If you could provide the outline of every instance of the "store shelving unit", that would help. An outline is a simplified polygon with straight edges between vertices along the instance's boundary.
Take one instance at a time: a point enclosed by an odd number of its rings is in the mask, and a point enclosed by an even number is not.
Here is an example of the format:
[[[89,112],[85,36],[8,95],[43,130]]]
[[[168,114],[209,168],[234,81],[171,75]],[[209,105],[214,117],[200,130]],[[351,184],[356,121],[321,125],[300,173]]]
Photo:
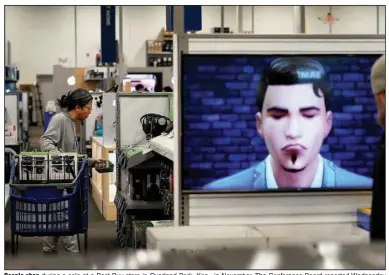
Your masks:
[[[116,220],[116,207],[114,203],[114,197],[116,193],[116,188],[115,184],[116,178],[116,171],[109,173],[98,173],[93,167],[92,172],[92,196],[95,203],[100,212],[104,217],[107,220],[111,221]],[[103,137],[92,137],[92,158],[98,160],[98,159],[109,160],[114,163],[116,158],[116,146],[113,144],[105,144]]]
[[[172,40],[168,38],[167,39],[159,40],[147,40],[146,43],[146,66],[149,67],[171,67],[173,64],[173,47]]]
[[[7,92],[12,92],[16,91],[16,85],[19,79],[19,72],[18,68],[14,66],[10,66],[6,65],[5,67],[4,78],[5,83],[4,90]]]

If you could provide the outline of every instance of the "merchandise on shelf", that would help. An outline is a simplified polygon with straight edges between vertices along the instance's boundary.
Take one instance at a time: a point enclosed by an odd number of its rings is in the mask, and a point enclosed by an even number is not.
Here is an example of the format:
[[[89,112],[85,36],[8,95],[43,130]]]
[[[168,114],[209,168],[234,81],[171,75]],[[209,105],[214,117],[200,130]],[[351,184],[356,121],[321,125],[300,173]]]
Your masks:
[[[17,82],[19,79],[19,71],[17,67],[9,66],[5,66],[5,82]]]
[[[12,92],[16,91],[17,88],[16,83],[18,82],[19,78],[20,77],[18,68],[13,66],[5,66],[5,73],[4,77],[5,81],[5,85],[4,88],[5,92]]]
[[[148,67],[170,67],[173,65],[172,58],[173,57],[156,57],[152,56],[154,57],[149,57]]]
[[[156,41],[151,40],[147,41],[147,66],[152,67],[171,67],[173,62],[172,56],[173,48],[173,44],[171,39],[166,39],[168,40],[154,40]]]

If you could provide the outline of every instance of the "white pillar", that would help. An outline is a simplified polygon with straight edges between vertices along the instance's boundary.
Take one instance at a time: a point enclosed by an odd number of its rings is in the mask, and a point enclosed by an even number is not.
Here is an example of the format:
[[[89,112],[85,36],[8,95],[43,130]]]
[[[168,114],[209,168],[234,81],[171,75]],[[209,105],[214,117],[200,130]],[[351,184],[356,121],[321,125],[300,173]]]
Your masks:
[[[236,6],[236,24],[235,33],[242,33],[243,31],[243,6]]]
[[[293,12],[294,14],[294,33],[301,34],[306,32],[305,15],[305,6],[294,6]]]
[[[174,100],[173,104],[174,112],[174,153],[174,192],[173,196],[174,200],[174,226],[180,226],[185,225],[185,219],[183,213],[183,198],[181,188],[181,165],[182,161],[181,157],[178,153],[181,148],[181,141],[179,138],[181,134],[181,115],[179,105],[181,101],[181,53],[187,52],[188,44],[183,38],[185,34],[184,27],[184,6],[174,6],[173,12],[174,20],[174,24],[173,57],[173,68],[174,84],[173,88],[174,92]]]
[[[122,91],[123,89],[122,85],[123,81],[122,81],[126,74],[127,74],[126,70],[127,70],[124,60],[123,49],[123,7],[119,6],[118,18],[119,28],[118,49],[118,57],[119,63],[117,67],[118,69],[118,79],[115,81],[118,86],[119,84],[119,91]]]
[[[251,6],[251,33],[254,34],[255,32],[255,6]]]

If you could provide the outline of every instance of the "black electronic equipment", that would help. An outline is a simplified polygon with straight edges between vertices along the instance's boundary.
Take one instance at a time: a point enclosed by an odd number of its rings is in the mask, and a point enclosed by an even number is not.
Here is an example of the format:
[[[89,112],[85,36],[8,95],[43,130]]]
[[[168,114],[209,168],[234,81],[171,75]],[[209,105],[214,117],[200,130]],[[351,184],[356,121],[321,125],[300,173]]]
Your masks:
[[[108,173],[113,172],[114,168],[114,164],[108,160],[104,160],[106,161],[98,161],[95,165],[95,170],[100,173]]]
[[[170,176],[172,172],[173,168],[173,163],[169,161],[168,163],[166,162],[161,162],[160,179],[160,189],[166,190],[170,190]]]
[[[231,32],[229,27],[225,27],[222,29],[221,27],[216,27],[212,28],[212,33],[231,33],[233,32]],[[223,29],[223,32],[222,31]]]
[[[114,85],[106,91],[106,93],[113,92],[113,93],[117,93],[119,86],[116,84]]]
[[[169,123],[171,124],[168,124],[165,130],[166,133],[170,133],[173,129],[173,123]]]
[[[87,77],[91,79],[104,79],[104,72],[102,72],[96,71],[92,69],[87,71]]]
[[[96,98],[96,105],[98,108],[102,107],[103,100],[103,96],[101,95],[97,98],[96,96],[95,100]]]
[[[132,177],[130,191],[130,195],[133,200],[156,201],[161,200],[160,189],[159,183],[157,179],[157,175],[158,175],[159,169],[148,169],[147,171],[133,170],[131,171]]]
[[[146,137],[148,140],[152,138],[156,137],[167,131],[170,127],[171,124],[172,126],[172,121],[167,117],[162,115],[150,113],[144,115],[140,118],[140,122],[143,130],[146,135]]]

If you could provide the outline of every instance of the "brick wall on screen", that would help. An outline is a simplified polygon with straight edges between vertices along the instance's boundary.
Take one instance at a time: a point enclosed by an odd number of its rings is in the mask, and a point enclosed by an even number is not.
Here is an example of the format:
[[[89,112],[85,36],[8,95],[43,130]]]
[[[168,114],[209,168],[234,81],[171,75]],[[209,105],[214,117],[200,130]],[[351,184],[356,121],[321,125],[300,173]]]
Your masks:
[[[275,57],[253,56],[248,56],[185,56],[183,71],[183,135],[184,153],[183,157],[184,183],[184,189],[197,189],[205,184],[253,166],[267,156],[267,150],[263,140],[256,132],[255,115],[257,111],[256,98],[256,90],[261,71]],[[374,161],[376,145],[380,137],[380,130],[375,121],[376,106],[370,88],[370,68],[378,56],[314,56],[326,69],[332,91],[332,109],[334,113],[333,130],[322,146],[322,155],[348,170],[364,175],[371,176]]]

